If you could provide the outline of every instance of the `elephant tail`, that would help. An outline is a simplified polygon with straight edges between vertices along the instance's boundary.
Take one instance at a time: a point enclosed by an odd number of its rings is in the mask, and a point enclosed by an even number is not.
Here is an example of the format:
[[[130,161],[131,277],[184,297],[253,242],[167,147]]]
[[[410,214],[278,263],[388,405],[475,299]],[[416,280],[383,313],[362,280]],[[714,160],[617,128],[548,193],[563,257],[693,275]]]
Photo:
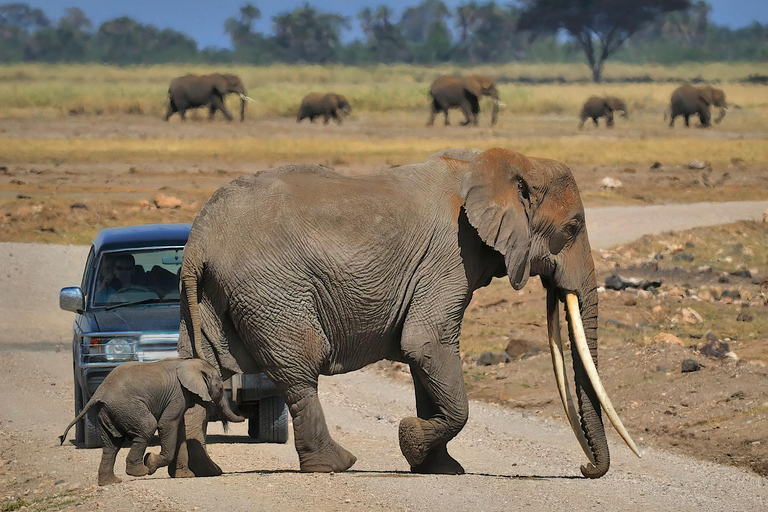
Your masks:
[[[204,359],[202,348],[202,334],[200,322],[200,313],[198,297],[198,283],[202,281],[203,273],[203,266],[199,264],[197,259],[193,256],[185,259],[185,265],[181,277],[182,295],[185,299],[188,313],[188,319],[187,332],[191,339],[190,344],[193,351],[192,357],[195,357]]]
[[[666,122],[669,118],[671,115],[671,105],[670,105],[664,110],[663,117],[664,121]]]
[[[68,433],[72,426],[73,426],[84,417],[88,410],[93,406],[101,402],[100,396],[98,394],[94,394],[89,401],[83,408],[80,412],[72,421],[66,428],[63,434],[59,437],[60,441],[60,445],[62,445],[66,439]]]

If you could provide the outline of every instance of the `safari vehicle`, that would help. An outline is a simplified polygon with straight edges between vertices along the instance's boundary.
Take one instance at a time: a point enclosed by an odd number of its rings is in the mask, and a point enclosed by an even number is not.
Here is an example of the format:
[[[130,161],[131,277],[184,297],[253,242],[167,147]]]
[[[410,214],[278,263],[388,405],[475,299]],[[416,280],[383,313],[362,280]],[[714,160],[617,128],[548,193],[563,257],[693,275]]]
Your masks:
[[[183,250],[189,234],[190,224],[156,224],[103,229],[98,233],[91,246],[80,286],[63,288],[60,293],[60,308],[74,312],[73,361],[75,415],[79,413],[109,372],[118,365],[128,361],[153,361],[176,356],[180,322],[179,281]],[[237,375],[225,382],[226,392],[234,410],[249,419],[248,436],[262,442],[285,443],[288,437],[288,411],[275,385],[263,374]],[[76,440],[88,448],[101,446],[98,422],[92,408],[76,426]]]

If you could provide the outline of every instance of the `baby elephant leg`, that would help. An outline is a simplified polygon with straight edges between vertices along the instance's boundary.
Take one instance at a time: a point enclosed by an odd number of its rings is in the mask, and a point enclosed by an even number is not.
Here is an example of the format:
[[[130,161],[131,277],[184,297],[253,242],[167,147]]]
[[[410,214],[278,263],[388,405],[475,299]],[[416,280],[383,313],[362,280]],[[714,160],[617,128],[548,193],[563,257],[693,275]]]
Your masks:
[[[126,474],[133,476],[144,476],[150,473],[144,462],[144,455],[148,444],[157,427],[157,423],[153,416],[147,411],[143,417],[136,420],[136,433],[132,440],[132,445],[126,460]]]
[[[177,446],[177,441],[179,430],[179,424],[183,418],[184,410],[171,411],[170,408],[164,411],[158,422],[158,434],[160,438],[161,450],[159,454],[147,453],[144,459],[144,463],[148,470],[149,475],[154,474],[158,468],[168,466],[174,458],[174,456]]]
[[[101,431],[101,436],[103,449],[101,462],[98,471],[98,486],[105,486],[123,481],[114,474],[114,466],[118,452],[122,445],[123,441],[123,437],[115,437],[102,426]]]

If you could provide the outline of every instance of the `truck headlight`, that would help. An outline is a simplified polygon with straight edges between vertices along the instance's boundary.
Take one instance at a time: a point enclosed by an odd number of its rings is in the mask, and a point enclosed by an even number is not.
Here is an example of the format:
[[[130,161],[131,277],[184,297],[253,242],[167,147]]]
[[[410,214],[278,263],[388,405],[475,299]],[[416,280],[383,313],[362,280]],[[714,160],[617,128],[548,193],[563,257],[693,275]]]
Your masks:
[[[121,362],[134,360],[136,351],[136,340],[133,338],[112,338],[103,345],[102,352],[107,361],[112,362]]]

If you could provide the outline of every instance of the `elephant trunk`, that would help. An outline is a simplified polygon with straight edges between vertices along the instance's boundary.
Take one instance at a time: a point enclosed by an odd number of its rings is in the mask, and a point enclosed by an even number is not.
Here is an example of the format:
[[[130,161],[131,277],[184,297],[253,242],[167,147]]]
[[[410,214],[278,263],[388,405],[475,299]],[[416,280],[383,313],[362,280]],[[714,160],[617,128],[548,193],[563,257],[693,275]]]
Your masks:
[[[723,106],[719,108],[719,113],[718,117],[713,121],[717,124],[718,124],[722,121],[725,116],[727,112],[727,106]]]
[[[245,111],[246,103],[248,99],[248,95],[242,94],[240,96],[241,101],[240,114],[240,122],[244,121],[245,115]]]
[[[235,422],[237,423],[245,421],[245,418],[241,416],[234,413],[230,407],[228,400],[223,392],[221,398],[217,401],[216,405],[220,412],[222,416],[222,420],[225,426],[227,422]]]
[[[601,405],[618,432],[636,455],[641,456],[613,408],[597,373],[597,296],[594,272],[590,272],[590,276],[582,286],[577,295],[573,293],[566,293],[566,307],[573,360],[575,385],[578,401],[578,414],[573,403],[565,375],[562,343],[560,337],[559,311],[558,307],[560,290],[551,285],[547,286],[547,320],[552,358],[558,389],[569,422],[582,448],[591,463],[581,467],[582,474],[588,478],[599,478],[607,472],[610,466],[610,458],[601,411]]]
[[[491,126],[495,125],[498,119],[498,116],[501,105],[501,103],[497,92],[493,91],[492,98],[494,99],[494,103],[492,111]]]

